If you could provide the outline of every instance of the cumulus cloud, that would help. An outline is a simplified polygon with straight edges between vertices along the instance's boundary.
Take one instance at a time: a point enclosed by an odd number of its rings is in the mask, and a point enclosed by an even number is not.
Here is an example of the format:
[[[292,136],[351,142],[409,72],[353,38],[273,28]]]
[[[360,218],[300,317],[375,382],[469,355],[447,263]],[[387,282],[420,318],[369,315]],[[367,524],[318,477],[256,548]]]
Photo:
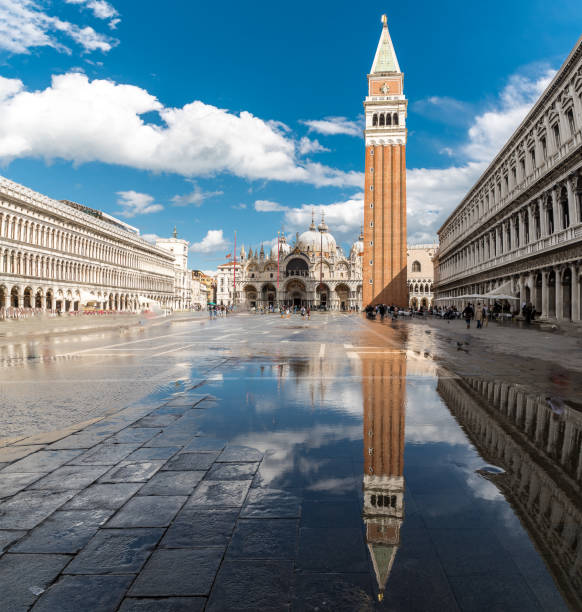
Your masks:
[[[198,185],[194,183],[193,191],[187,194],[181,195],[177,195],[172,198],[172,201],[175,206],[184,206],[193,205],[197,207],[201,206],[205,200],[216,196],[223,195],[224,192],[219,190],[215,191],[205,191]]]
[[[232,205],[231,208],[237,210],[244,210],[247,208],[247,204],[245,203],[237,203],[239,204]]]
[[[348,120],[346,117],[327,117],[321,120],[307,120],[300,122],[309,127],[309,132],[316,132],[325,135],[346,135],[358,137],[363,137],[364,122]]]
[[[127,218],[135,217],[137,215],[150,214],[163,210],[163,206],[159,204],[154,204],[154,199],[151,195],[134,191],[133,189],[128,191],[121,191],[117,192],[118,198],[117,202],[122,208],[122,210],[116,213]]]
[[[114,29],[120,21],[118,12],[110,3],[105,0],[65,0],[65,3],[81,5],[91,11],[96,18],[109,21],[109,26]]]
[[[70,54],[72,50],[62,41],[70,38],[87,52],[98,51],[108,52],[118,41],[95,31],[91,26],[82,27],[78,25],[51,15],[44,11],[41,4],[34,0],[0,0],[0,48],[14,54],[26,54],[34,47],[51,47],[58,51]]]
[[[222,229],[220,230],[209,230],[204,238],[199,242],[195,243],[190,246],[190,251],[196,253],[212,253],[221,251],[229,247],[230,242],[224,238]]]
[[[254,204],[254,209],[259,212],[276,212],[287,211],[288,207],[280,204],[276,202],[265,200],[257,200]]]
[[[302,137],[298,144],[299,153],[302,155],[307,155],[311,153],[329,152],[330,150],[319,143],[317,139],[313,140],[306,137]]]
[[[156,240],[160,238],[157,234],[153,233],[148,233],[144,234],[141,234],[140,237],[144,240],[152,244],[155,244]]]
[[[180,108],[165,107],[144,89],[107,80],[89,80],[85,74],[68,73],[53,77],[51,85],[44,90],[28,92],[19,80],[4,90],[4,97],[0,102],[0,160],[6,162],[23,157],[60,158],[77,164],[95,161],[160,172],[168,172],[187,176],[209,176],[225,172],[250,180],[272,180],[309,183],[318,186],[361,186],[363,173],[343,171],[312,162],[303,162],[296,156],[296,142],[277,125],[254,116],[246,110],[237,115],[197,100]],[[142,116],[150,112],[158,113],[161,123],[147,123]]]

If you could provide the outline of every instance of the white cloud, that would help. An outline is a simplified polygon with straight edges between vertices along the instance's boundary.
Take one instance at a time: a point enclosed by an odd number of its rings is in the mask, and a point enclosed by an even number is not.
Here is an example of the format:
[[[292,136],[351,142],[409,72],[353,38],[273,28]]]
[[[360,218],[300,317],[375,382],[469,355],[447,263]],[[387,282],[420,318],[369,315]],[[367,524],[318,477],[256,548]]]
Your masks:
[[[200,186],[194,183],[194,188],[191,193],[182,195],[177,195],[172,198],[172,201],[175,206],[182,206],[193,205],[197,207],[201,206],[206,199],[221,195],[225,192],[221,191],[209,191],[205,192]]]
[[[217,270],[201,270],[202,273],[206,275],[214,278],[217,274],[218,273]]]
[[[66,3],[81,5],[90,10],[96,18],[104,20],[109,20],[109,25],[112,29],[116,27],[120,20],[118,11],[108,2],[104,0],[65,0]]]
[[[230,242],[223,237],[223,230],[208,230],[206,236],[199,242],[195,243],[190,246],[190,251],[196,253],[213,253],[229,248]]]
[[[362,186],[362,173],[343,171],[312,162],[303,162],[297,158],[295,141],[284,134],[282,129],[245,111],[237,115],[197,100],[180,108],[165,107],[153,96],[141,88],[105,80],[91,80],[79,72],[53,76],[51,86],[44,90],[31,92],[21,89],[6,93],[0,104],[0,160],[6,162],[23,157],[60,158],[77,164],[96,161],[158,172],[169,172],[188,176],[209,176],[225,172],[250,180],[273,180],[308,183],[318,186]],[[158,112],[163,125],[145,122],[141,115],[150,112]]]
[[[147,233],[145,234],[141,234],[140,237],[144,240],[152,244],[155,244],[156,240],[160,238],[161,237],[154,233]]]
[[[72,53],[61,39],[64,35],[83,47],[86,52],[99,50],[105,52],[109,51],[118,41],[97,32],[90,26],[83,27],[50,15],[42,10],[42,4],[34,0],[0,0],[0,48],[15,54],[25,54],[35,47],[50,47],[61,52]]]
[[[240,204],[232,205],[231,207],[232,209],[239,210],[244,210],[247,208],[247,204],[245,203],[238,203]]]
[[[327,117],[321,120],[310,120],[302,121],[302,123],[308,126],[310,132],[316,132],[325,135],[346,135],[358,137],[362,137],[364,127],[363,122],[349,120],[345,117]]]
[[[300,140],[298,144],[298,150],[301,155],[307,155],[310,153],[328,152],[331,150],[319,144],[318,139],[312,140],[304,136]]]
[[[164,210],[162,205],[153,203],[154,199],[151,195],[137,192],[133,190],[127,191],[120,191],[116,193],[119,197],[117,203],[122,207],[121,211],[116,214],[128,218],[143,214],[150,214]]]
[[[278,212],[285,211],[289,210],[287,206],[284,206],[276,202],[265,200],[257,200],[254,204],[254,209],[259,212]]]

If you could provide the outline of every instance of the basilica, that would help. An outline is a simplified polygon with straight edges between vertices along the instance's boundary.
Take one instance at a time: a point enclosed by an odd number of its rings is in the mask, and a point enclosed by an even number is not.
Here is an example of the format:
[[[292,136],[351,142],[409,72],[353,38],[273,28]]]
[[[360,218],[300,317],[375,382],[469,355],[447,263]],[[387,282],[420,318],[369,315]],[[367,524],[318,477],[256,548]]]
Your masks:
[[[217,283],[217,303],[227,305],[235,304],[245,308],[275,308],[281,305],[316,308],[331,310],[362,310],[362,265],[363,239],[362,234],[353,245],[347,258],[330,232],[324,218],[316,228],[314,217],[308,230],[296,236],[293,244],[288,243],[285,235],[281,235],[268,255],[263,246],[254,251],[250,247],[248,254],[242,246],[238,260],[218,266]]]

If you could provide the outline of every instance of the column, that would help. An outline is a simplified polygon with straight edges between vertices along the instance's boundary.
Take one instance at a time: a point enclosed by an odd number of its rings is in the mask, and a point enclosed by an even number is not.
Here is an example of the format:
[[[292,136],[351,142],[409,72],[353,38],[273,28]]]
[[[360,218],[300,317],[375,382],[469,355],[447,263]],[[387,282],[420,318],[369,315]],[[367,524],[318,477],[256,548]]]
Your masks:
[[[574,184],[577,180],[576,174],[571,176],[566,179],[567,194],[569,215],[570,221],[570,226],[580,222],[582,220],[578,218],[578,212],[576,204],[576,199],[574,189]]]
[[[527,210],[522,210],[518,212],[519,226],[519,244],[520,248],[526,244],[525,235],[525,218],[527,215]]]
[[[572,264],[570,268],[571,270],[571,294],[572,316],[572,321],[581,321],[580,304],[580,285],[579,272],[575,264]]]
[[[541,270],[542,278],[542,318],[547,318],[549,310],[549,291],[548,280],[549,270]]]
[[[538,199],[538,202],[540,214],[540,230],[542,239],[548,235],[547,216],[545,204],[545,199],[542,195],[542,197]]]
[[[519,305],[520,313],[523,303],[526,302],[525,295],[525,279],[522,275],[519,278]]]
[[[556,320],[563,320],[563,297],[562,276],[563,270],[560,268],[555,268],[555,298]]]
[[[554,233],[562,229],[562,221],[561,216],[559,212],[558,193],[558,189],[557,187],[551,190],[551,200],[552,204],[551,205],[553,213],[554,227]]]

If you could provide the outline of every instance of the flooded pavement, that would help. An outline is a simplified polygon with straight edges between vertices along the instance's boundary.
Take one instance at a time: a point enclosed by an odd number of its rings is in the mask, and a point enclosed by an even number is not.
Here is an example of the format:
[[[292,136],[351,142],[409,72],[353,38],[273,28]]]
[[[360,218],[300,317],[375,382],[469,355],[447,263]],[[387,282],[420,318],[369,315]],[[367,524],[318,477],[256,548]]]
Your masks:
[[[10,609],[205,610],[562,610],[582,608],[581,456],[582,415],[566,402],[553,402],[523,385],[476,375],[457,376],[433,361],[437,339],[424,337],[419,351],[418,330],[409,325],[381,326],[352,316],[318,315],[308,321],[266,316],[239,316],[202,325],[188,324],[146,337],[137,344],[120,345],[115,362],[126,374],[146,359],[159,366],[155,381],[146,383],[149,364],[143,374],[143,394],[80,431],[22,441],[0,449],[0,549],[0,588]],[[73,359],[84,375],[106,349],[97,341]]]

